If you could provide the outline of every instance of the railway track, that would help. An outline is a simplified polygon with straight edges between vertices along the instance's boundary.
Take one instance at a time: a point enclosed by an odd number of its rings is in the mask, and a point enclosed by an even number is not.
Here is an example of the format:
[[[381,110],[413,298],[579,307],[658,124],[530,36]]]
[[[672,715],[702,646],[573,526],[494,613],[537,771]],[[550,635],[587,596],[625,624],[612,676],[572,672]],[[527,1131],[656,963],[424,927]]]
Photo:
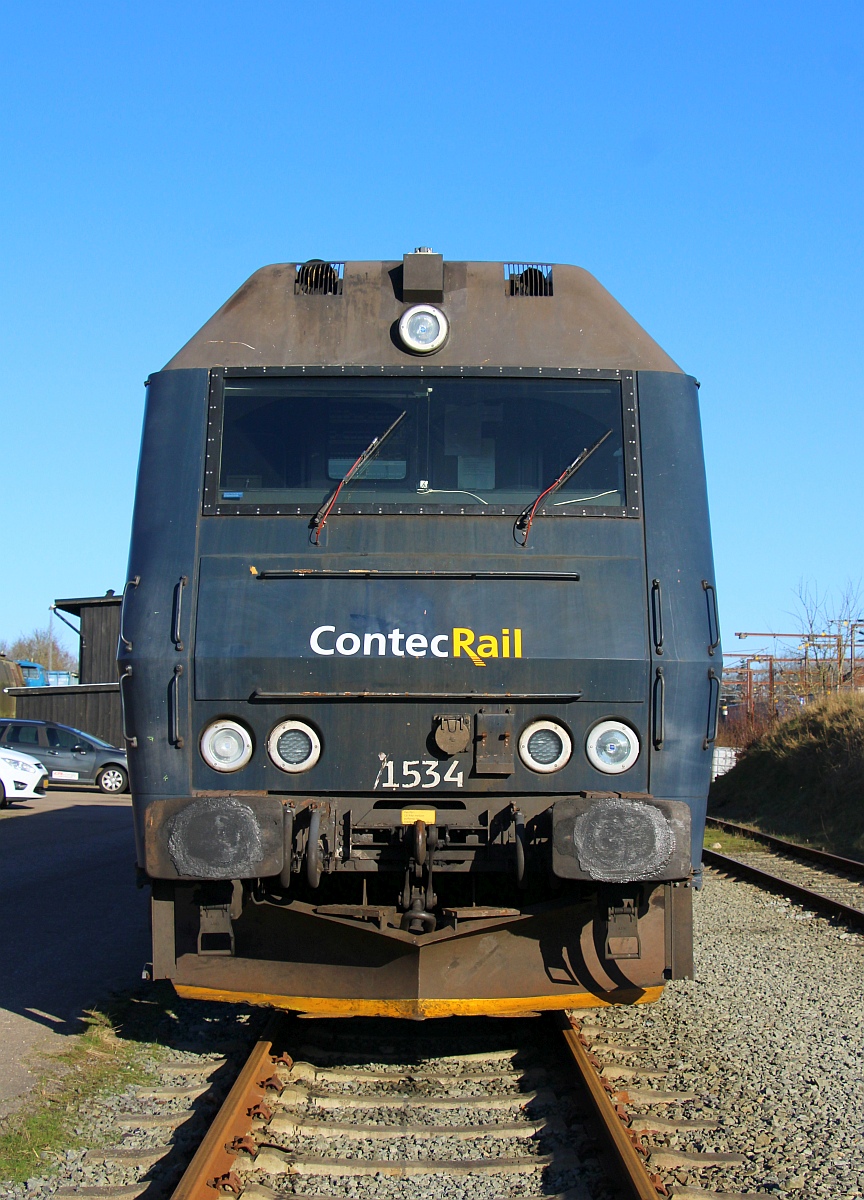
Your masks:
[[[738,851],[732,856],[710,849],[703,850],[704,862],[729,874],[737,875],[782,893],[797,901],[864,928],[864,863],[830,854],[809,846],[801,846],[729,821],[709,817],[708,827],[743,836],[758,844],[758,849]]]
[[[655,1086],[663,1073],[638,1067],[639,1047],[622,1043],[620,1025],[610,1041],[603,1025],[567,1020],[563,1015],[532,1020],[464,1021],[455,1026],[408,1027],[370,1021],[305,1023],[276,1018],[258,1042],[172,1195],[172,1200],[215,1200],[220,1194],[262,1200],[285,1196],[401,1200],[433,1196],[448,1200],[655,1200],[659,1196],[711,1196],[712,1192],[678,1187],[675,1175],[743,1162],[743,1155],[705,1151],[716,1123],[687,1116],[700,1098]]]
[[[318,1200],[642,1200],[663,1196],[737,1198],[728,1181],[748,1177],[746,1155],[733,1153],[710,1092],[717,1082],[683,1088],[678,1063],[642,1045],[649,1009],[627,1014],[612,1009],[571,1022],[562,1014],[507,1020],[466,1019],[424,1024],[365,1020],[308,1022],[281,1015],[273,1017],[243,1062],[236,1050],[163,1063],[159,1084],[134,1089],[112,1102],[115,1145],[86,1151],[84,1169],[52,1195],[87,1200],[281,1200],[282,1196]]]

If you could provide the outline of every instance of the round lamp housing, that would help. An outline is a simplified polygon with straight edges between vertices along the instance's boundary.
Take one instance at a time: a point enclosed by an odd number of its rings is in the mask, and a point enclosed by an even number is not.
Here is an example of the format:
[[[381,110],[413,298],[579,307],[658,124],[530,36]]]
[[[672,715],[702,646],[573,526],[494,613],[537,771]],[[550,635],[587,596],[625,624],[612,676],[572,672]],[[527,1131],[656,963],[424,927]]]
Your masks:
[[[600,722],[590,730],[586,743],[586,751],[588,759],[595,768],[606,774],[620,774],[631,768],[638,759],[640,751],[639,737],[631,727],[621,721],[608,720]]]
[[[531,722],[521,733],[518,744],[519,756],[525,766],[538,773],[552,773],[564,767],[570,759],[572,752],[572,740],[567,730],[560,724],[552,720],[542,719]]]
[[[199,745],[201,754],[205,762],[213,769],[222,773],[228,773],[240,770],[250,761],[253,751],[253,744],[251,736],[247,729],[238,722],[230,719],[221,719],[209,724],[202,733]]]
[[[315,729],[303,721],[288,719],[277,724],[270,733],[267,744],[268,754],[272,761],[280,770],[290,773],[300,773],[311,769],[319,760],[322,748],[320,738]]]
[[[435,307],[427,304],[418,304],[406,310],[399,322],[399,336],[404,346],[413,353],[426,355],[439,350],[445,343],[449,334],[449,323],[444,313]]]

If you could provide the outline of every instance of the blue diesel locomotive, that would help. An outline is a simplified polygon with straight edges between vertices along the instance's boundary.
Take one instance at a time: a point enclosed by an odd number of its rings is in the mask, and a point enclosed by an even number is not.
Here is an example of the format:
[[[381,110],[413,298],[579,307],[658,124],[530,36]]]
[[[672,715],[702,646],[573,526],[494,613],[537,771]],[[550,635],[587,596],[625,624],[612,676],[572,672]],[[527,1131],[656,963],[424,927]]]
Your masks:
[[[307,1013],[417,1017],[520,1012],[654,999],[668,980],[692,972],[692,886],[697,882],[719,695],[721,656],[696,385],[585,270],[560,264],[460,262],[422,248],[399,261],[281,264],[257,271],[149,383],[118,659],[140,869],[152,889],[153,971],[185,996],[248,1001]]]

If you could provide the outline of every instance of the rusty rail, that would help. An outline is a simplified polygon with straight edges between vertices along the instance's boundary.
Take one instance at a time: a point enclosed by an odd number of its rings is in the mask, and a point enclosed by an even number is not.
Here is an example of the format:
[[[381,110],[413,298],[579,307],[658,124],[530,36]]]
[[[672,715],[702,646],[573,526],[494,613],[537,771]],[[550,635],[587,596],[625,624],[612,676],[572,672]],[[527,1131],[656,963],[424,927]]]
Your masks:
[[[703,849],[702,856],[706,864],[726,873],[749,880],[768,890],[779,892],[811,908],[819,910],[853,924],[864,926],[864,911],[853,907],[823,894],[730,856],[713,850]]]
[[[864,875],[864,862],[835,855],[815,847],[798,844],[741,824],[708,815],[705,822],[710,826],[716,826],[722,830],[743,835],[756,842],[793,857],[797,857],[820,864],[845,873]]]
[[[629,1129],[629,1118],[620,1106],[616,1107],[610,1085],[603,1079],[598,1062],[590,1052],[586,1039],[562,1013],[561,1023],[564,1038],[585,1089],[606,1136],[627,1200],[657,1200],[657,1196],[669,1196],[668,1192],[659,1177],[648,1173],[643,1159],[647,1152],[638,1136]]]
[[[284,1017],[274,1014],[261,1035],[172,1195],[170,1200],[213,1200],[223,1192],[239,1195],[242,1190],[241,1180],[232,1170],[233,1163],[251,1132],[255,1113],[260,1111],[274,1064],[273,1048],[283,1027]]]

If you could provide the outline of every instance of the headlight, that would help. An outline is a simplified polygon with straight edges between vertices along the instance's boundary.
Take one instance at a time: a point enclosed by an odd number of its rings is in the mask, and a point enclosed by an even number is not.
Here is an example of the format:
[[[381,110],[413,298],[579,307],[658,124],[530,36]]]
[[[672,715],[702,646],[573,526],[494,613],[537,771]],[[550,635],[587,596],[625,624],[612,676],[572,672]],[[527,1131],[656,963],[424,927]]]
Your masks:
[[[222,772],[233,772],[239,770],[249,762],[253,752],[252,740],[248,731],[235,720],[219,720],[207,726],[202,735],[200,743],[200,751],[206,763],[215,770]]]
[[[589,733],[586,744],[586,753],[593,766],[604,773],[613,774],[621,773],[632,767],[638,758],[640,751],[639,738],[633,729],[619,721],[609,720],[598,723]]]
[[[399,322],[399,335],[404,345],[413,352],[421,354],[431,353],[441,348],[446,340],[449,332],[449,324],[443,312],[429,305],[416,305],[406,311]]]
[[[15,770],[24,773],[33,773],[45,769],[14,757],[2,756],[2,761]]]
[[[541,773],[549,773],[559,770],[569,761],[572,751],[572,741],[568,732],[558,723],[548,720],[538,720],[529,724],[521,734],[518,746],[520,758],[524,764],[532,770]]]
[[[274,764],[282,770],[291,773],[299,773],[310,769],[318,762],[321,752],[321,741],[316,731],[306,723],[296,720],[284,720],[274,727],[269,736],[267,745],[268,753]]]

